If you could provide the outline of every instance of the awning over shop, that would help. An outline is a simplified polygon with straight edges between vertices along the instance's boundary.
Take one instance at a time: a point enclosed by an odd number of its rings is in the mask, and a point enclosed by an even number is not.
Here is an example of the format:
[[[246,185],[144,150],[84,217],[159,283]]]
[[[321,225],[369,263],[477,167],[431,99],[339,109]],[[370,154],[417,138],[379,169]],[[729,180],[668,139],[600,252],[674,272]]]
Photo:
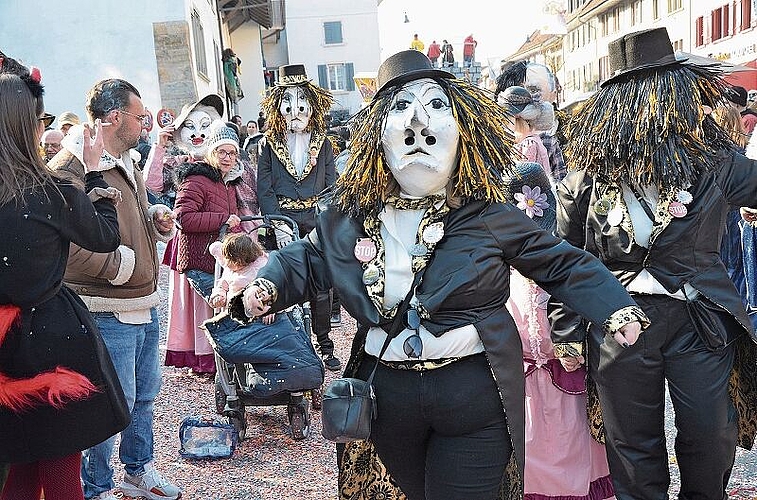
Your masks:
[[[747,69],[731,73],[726,75],[725,79],[729,84],[743,87],[748,90],[757,89],[757,59],[740,65],[747,68]]]

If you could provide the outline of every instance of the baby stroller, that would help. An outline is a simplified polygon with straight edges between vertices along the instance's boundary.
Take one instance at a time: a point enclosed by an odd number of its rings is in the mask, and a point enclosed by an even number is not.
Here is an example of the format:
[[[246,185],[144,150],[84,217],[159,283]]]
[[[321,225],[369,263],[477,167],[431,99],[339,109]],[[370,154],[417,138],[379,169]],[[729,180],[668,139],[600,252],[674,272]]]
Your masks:
[[[287,413],[292,437],[296,440],[306,439],[310,432],[309,402],[315,410],[320,409],[322,384],[324,379],[324,367],[311,342],[311,318],[308,304],[277,313],[274,323],[265,326],[259,318],[245,326],[230,318],[225,309],[202,325],[214,350],[216,365],[215,390],[215,403],[217,412],[227,417],[238,433],[241,441],[246,433],[246,406],[287,406]],[[291,227],[295,240],[299,235],[296,223],[287,216],[243,216],[240,220],[260,222],[255,231],[274,232],[272,221],[280,221]],[[276,250],[266,243],[271,238],[259,238],[260,242],[267,251]],[[224,225],[219,232],[219,240],[223,239],[228,228]],[[220,274],[217,265],[216,280]]]

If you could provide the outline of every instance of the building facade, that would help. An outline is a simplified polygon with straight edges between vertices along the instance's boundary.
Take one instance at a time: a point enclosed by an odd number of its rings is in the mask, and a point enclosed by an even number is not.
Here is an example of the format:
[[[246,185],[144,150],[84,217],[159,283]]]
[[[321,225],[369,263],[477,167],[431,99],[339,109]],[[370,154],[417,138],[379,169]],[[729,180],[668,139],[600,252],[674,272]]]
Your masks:
[[[757,57],[757,16],[757,0],[565,0],[563,7],[567,34],[549,36],[537,32],[516,52],[505,60],[528,60],[545,64],[554,71],[562,87],[561,103],[566,104],[579,100],[597,90],[600,83],[609,77],[608,43],[629,32],[658,27],[667,28],[675,52],[714,58],[731,64],[752,65]],[[745,84],[745,88],[757,88],[757,70],[730,74],[727,79],[733,83]]]
[[[241,82],[246,95],[240,106],[249,98],[251,110],[260,107],[251,102],[264,93],[259,23],[253,20],[252,11],[262,24],[271,25],[272,0],[132,0],[128,2],[72,0],[53,2],[38,0],[14,0],[0,4],[0,28],[3,52],[41,69],[46,90],[45,100],[48,111],[55,114],[71,110],[85,120],[84,104],[86,92],[96,81],[106,78],[123,78],[139,88],[143,101],[153,118],[161,108],[171,109],[176,115],[183,105],[209,93],[225,94],[221,58],[222,49],[233,43],[243,60]],[[158,126],[152,126],[153,139]],[[247,65],[256,71],[245,72]],[[241,13],[241,18],[230,14]]]
[[[380,54],[378,20],[378,2],[374,0],[354,0],[347,2],[340,0],[322,0],[315,2],[308,0],[286,0],[286,27],[282,33],[271,34],[263,43],[267,67],[272,77],[276,79],[276,69],[283,64],[304,64],[309,78],[322,87],[331,91],[335,99],[332,115],[335,119],[342,121],[359,110],[362,103],[362,97],[353,79],[356,73],[375,72],[380,63]]]

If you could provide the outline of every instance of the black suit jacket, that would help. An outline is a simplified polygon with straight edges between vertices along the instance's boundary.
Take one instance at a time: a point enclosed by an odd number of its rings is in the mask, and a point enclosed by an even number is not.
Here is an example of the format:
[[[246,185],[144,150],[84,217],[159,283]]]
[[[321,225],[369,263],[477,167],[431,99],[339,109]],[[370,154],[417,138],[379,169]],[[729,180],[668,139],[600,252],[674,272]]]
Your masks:
[[[314,132],[311,142],[321,142],[315,167],[307,166],[301,177],[296,176],[285,144],[276,143],[266,137],[265,142],[260,149],[260,156],[258,160],[257,195],[262,215],[282,215],[277,196],[283,196],[295,200],[304,200],[315,196],[335,182],[336,178],[333,149],[329,140],[322,133],[318,138]]]
[[[510,204],[491,204],[472,202],[450,211],[444,221],[444,237],[437,244],[416,293],[417,300],[429,313],[431,319],[423,320],[424,326],[435,335],[470,324],[475,325],[483,344],[501,394],[508,419],[518,464],[522,467],[524,462],[524,388],[521,344],[516,325],[505,307],[509,294],[510,265],[565,302],[600,325],[615,311],[635,304],[626,291],[597,259],[542,230],[519,209]],[[351,356],[345,371],[346,376],[354,376],[361,360],[368,326],[386,326],[390,321],[375,306],[362,281],[363,267],[354,255],[356,240],[367,236],[361,219],[351,218],[330,207],[319,215],[315,233],[270,255],[268,264],[257,275],[276,283],[279,295],[272,309],[279,310],[313,297],[314,291],[334,287],[339,293],[343,306],[361,327],[355,337]],[[232,305],[232,315],[243,314],[238,295]]]
[[[737,153],[723,156],[717,171],[703,175],[696,184],[688,189],[694,199],[686,206],[687,214],[681,218],[671,217],[664,208],[658,208],[648,250],[638,245],[633,238],[628,219],[614,227],[607,223],[606,215],[597,214],[592,208],[607,190],[615,187],[595,180],[582,171],[570,173],[558,188],[558,234],[574,245],[595,255],[624,283],[630,281],[639,270],[645,269],[671,293],[681,289],[686,282],[730,314],[738,323],[729,332],[728,342],[747,332],[757,340],[741,299],[720,258],[720,246],[729,205],[757,207],[757,162]],[[569,309],[557,304],[551,311],[550,318],[553,323],[553,341],[558,342],[582,342],[586,332],[584,328],[576,328],[581,319]]]

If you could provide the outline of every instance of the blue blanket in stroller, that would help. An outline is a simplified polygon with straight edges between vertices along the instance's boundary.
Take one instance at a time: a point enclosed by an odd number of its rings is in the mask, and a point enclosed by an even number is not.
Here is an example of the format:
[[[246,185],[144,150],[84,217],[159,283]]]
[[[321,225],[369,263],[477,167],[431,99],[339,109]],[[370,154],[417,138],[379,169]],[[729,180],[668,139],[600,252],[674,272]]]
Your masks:
[[[244,325],[235,321],[225,312],[204,322],[202,326],[205,330],[212,346],[223,359],[230,363],[243,363],[252,365],[254,373],[251,378],[248,373],[249,394],[255,397],[267,398],[283,392],[292,392],[308,390],[320,387],[324,379],[324,370],[322,362],[316,353],[306,330],[294,317],[290,312],[277,313],[274,323],[265,326],[259,319]]]

